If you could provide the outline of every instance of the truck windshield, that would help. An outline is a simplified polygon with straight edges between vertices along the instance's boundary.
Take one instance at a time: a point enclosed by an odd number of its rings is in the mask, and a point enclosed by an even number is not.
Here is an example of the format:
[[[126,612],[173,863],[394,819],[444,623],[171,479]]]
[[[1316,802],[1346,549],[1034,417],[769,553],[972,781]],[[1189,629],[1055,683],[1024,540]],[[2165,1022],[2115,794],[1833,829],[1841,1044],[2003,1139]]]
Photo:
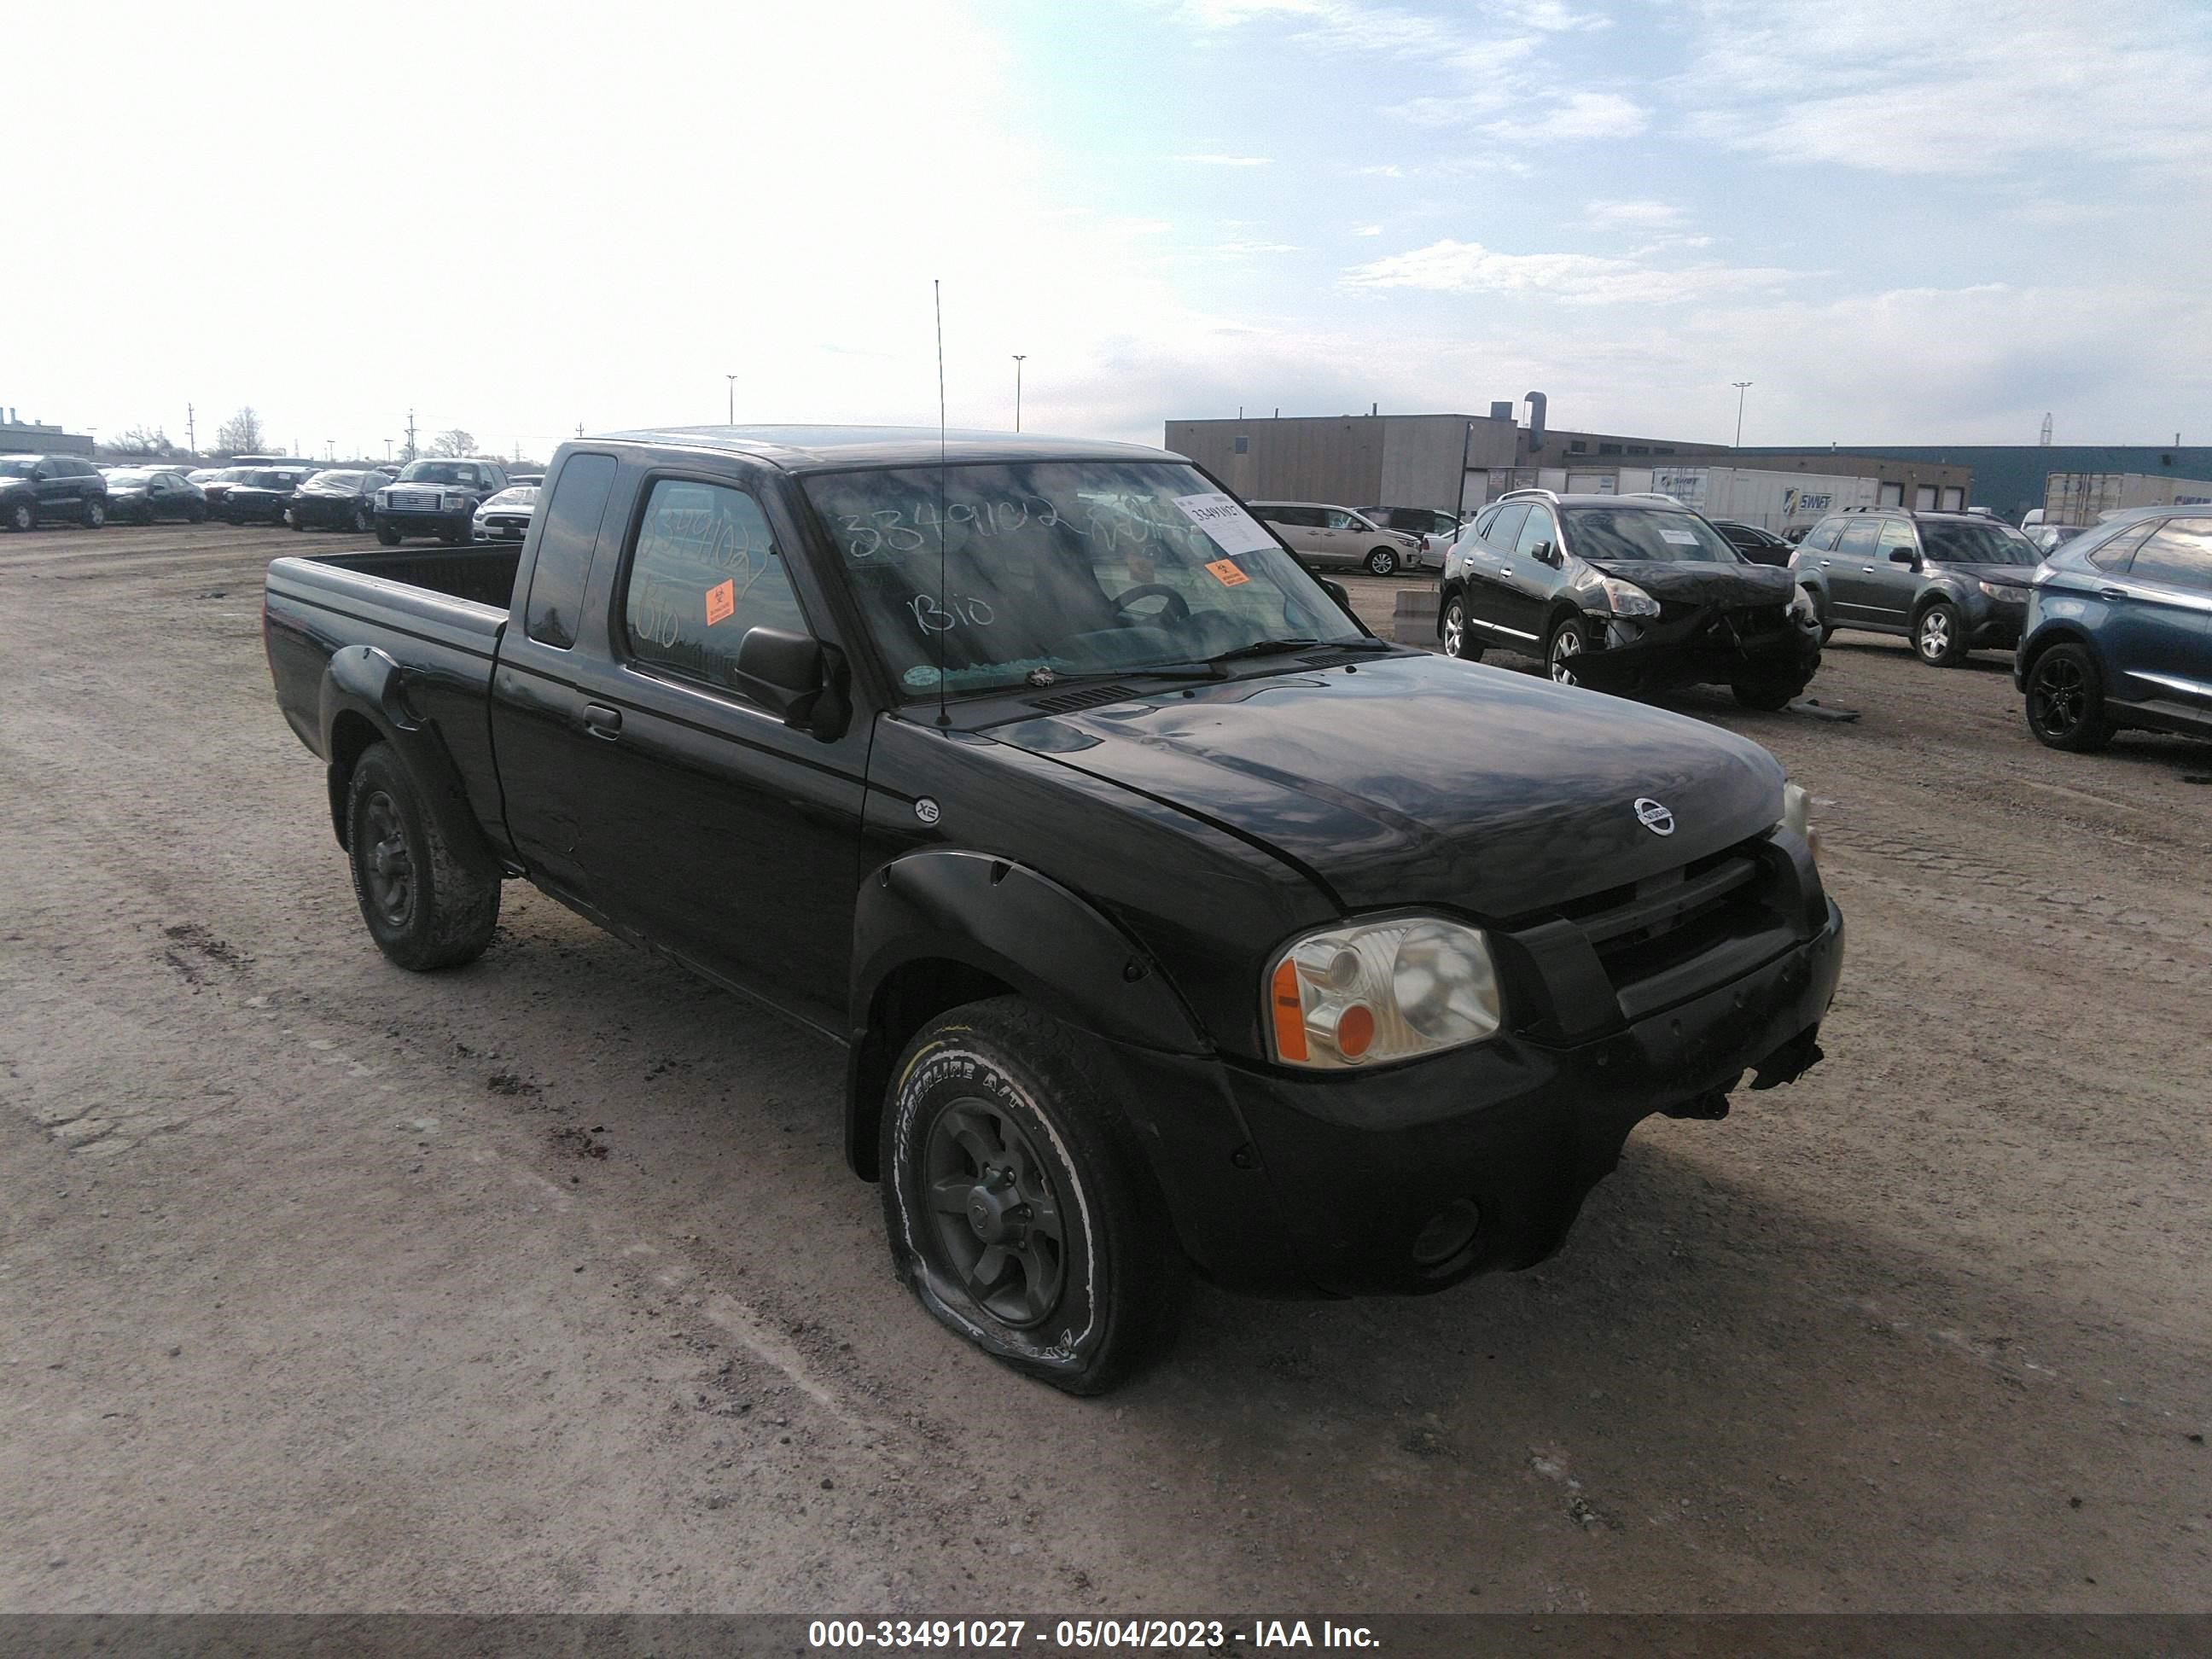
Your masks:
[[[1692,514],[1647,507],[1568,507],[1562,509],[1571,550],[1579,556],[1590,560],[1692,562],[1741,564],[1745,561],[1734,547],[1704,520]]]
[[[1926,559],[1946,563],[2036,565],[2044,556],[2031,541],[2007,526],[1923,520],[1919,527]]]
[[[35,465],[33,461],[17,459],[0,459],[0,477],[27,477],[31,476]]]
[[[475,483],[478,476],[477,469],[470,464],[438,460],[419,460],[409,464],[399,474],[399,482],[430,483],[453,484]]]
[[[1097,461],[981,464],[818,475],[806,481],[806,493],[828,528],[875,641],[909,701],[992,689],[1054,678],[1119,674],[1188,663],[1273,640],[1353,641],[1364,637],[1313,579],[1243,509],[1188,466]]]

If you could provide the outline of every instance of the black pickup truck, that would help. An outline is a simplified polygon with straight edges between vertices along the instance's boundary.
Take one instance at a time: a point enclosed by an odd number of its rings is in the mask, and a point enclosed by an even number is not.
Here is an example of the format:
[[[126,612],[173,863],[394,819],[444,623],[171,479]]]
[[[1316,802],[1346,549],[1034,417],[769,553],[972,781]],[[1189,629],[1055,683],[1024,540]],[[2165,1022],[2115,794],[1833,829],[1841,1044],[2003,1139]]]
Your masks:
[[[563,445],[520,547],[277,559],[267,574],[264,640],[283,718],[327,766],[328,810],[372,938],[400,966],[434,969],[476,957],[494,933],[503,878],[522,876],[586,917],[802,1023],[844,1050],[847,1160],[881,1188],[892,1259],[930,1313],[1011,1364],[1075,1393],[1108,1389],[1171,1333],[1187,1273],[1261,1295],[1425,1291],[1547,1256],[1644,1116],[1721,1117],[1733,1088],[1790,1082],[1808,1067],[1842,963],[1843,921],[1819,879],[1804,794],[1756,744],[1685,717],[1370,637],[1219,484],[1182,458],[1133,446],[854,428],[637,432]]]

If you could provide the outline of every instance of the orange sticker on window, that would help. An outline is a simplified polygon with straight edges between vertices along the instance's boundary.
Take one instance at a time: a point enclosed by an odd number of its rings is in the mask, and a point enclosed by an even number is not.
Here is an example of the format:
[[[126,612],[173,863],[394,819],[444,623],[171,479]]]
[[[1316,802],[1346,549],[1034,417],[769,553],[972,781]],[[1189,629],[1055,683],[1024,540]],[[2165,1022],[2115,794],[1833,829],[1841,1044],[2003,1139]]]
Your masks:
[[[704,598],[707,625],[713,626],[733,615],[735,594],[733,580],[726,580],[707,592]]]
[[[1250,579],[1232,560],[1224,558],[1206,563],[1205,568],[1223,586],[1231,587],[1248,582]]]

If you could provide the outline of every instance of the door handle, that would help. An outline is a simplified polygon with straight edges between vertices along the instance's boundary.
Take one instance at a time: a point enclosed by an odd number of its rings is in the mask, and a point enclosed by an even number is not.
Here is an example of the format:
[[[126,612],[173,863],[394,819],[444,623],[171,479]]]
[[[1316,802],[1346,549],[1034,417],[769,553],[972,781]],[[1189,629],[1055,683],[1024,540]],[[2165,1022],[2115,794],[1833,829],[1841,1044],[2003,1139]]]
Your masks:
[[[604,740],[613,741],[618,738],[622,723],[621,711],[606,706],[595,703],[586,703],[582,713],[582,723],[588,734]]]
[[[2130,592],[2124,588],[2113,587],[2106,587],[2099,589],[2099,597],[2106,600],[2122,600],[2133,597]]]
[[[1513,574],[1513,568],[1509,566],[1500,566],[1498,572],[1502,575],[1510,576]]]
[[[1832,561],[1824,559],[1819,562],[1822,568],[1828,568],[1832,567]]]
[[[1877,568],[1875,565],[1869,564],[1863,567],[1863,574],[1875,574]]]

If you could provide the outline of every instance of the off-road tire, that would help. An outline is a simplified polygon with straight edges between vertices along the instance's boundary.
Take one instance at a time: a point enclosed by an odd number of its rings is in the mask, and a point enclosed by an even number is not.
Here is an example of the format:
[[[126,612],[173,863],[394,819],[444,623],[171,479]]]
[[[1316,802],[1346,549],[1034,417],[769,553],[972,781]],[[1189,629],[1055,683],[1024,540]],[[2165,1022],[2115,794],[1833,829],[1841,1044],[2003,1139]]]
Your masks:
[[[882,1116],[878,1163],[887,1238],[896,1273],[939,1322],[1018,1370],[1075,1395],[1108,1392],[1169,1343],[1180,1323],[1189,1272],[1159,1195],[1125,1121],[1101,1091],[1104,1068],[1091,1042],[1018,998],[1004,997],[953,1009],[922,1030],[894,1066]],[[1002,1250],[995,1277],[984,1279],[981,1296],[1017,1300],[1030,1290],[1030,1261],[1057,1264],[1042,1316],[1015,1321],[986,1306],[953,1252],[976,1251],[967,1273],[987,1271],[990,1249]],[[987,1241],[969,1218],[979,1195],[997,1193],[1029,1241],[1012,1246]],[[1051,1252],[1035,1218],[1049,1212],[1059,1221],[1061,1245]],[[980,1124],[984,1150],[1008,1159],[996,1165],[970,1152]],[[1023,1170],[1012,1184],[994,1187],[992,1171]],[[951,1131],[963,1118],[971,1127],[964,1137]],[[931,1205],[932,1170],[940,1200]]]
[[[500,908],[501,880],[470,869],[455,856],[434,815],[424,810],[413,781],[389,746],[379,742],[362,753],[349,784],[346,814],[349,858],[356,898],[365,923],[380,951],[396,964],[417,972],[461,965],[482,955],[493,936]],[[408,890],[404,902],[394,902],[389,875],[378,863],[396,855],[404,860]]]
[[[1439,630],[1439,636],[1446,653],[1467,661],[1480,661],[1486,647],[1474,641],[1463,595],[1455,595],[1446,603]],[[1456,640],[1452,634],[1454,612],[1457,615]]]
[[[1378,576],[1388,576],[1396,574],[1401,563],[1400,556],[1392,549],[1378,547],[1370,550],[1363,562],[1364,568],[1370,574]]]
[[[1917,658],[1925,665],[1940,667],[1954,667],[1965,661],[1970,650],[1959,611],[1947,601],[1938,600],[1925,607],[1913,623],[1911,641]]]
[[[2094,655],[2082,645],[2067,642],[2051,646],[2036,659],[2027,677],[2025,713],[2032,734],[2047,747],[2073,752],[2092,752],[2106,746],[2115,729],[2106,710],[2100,673]]]

